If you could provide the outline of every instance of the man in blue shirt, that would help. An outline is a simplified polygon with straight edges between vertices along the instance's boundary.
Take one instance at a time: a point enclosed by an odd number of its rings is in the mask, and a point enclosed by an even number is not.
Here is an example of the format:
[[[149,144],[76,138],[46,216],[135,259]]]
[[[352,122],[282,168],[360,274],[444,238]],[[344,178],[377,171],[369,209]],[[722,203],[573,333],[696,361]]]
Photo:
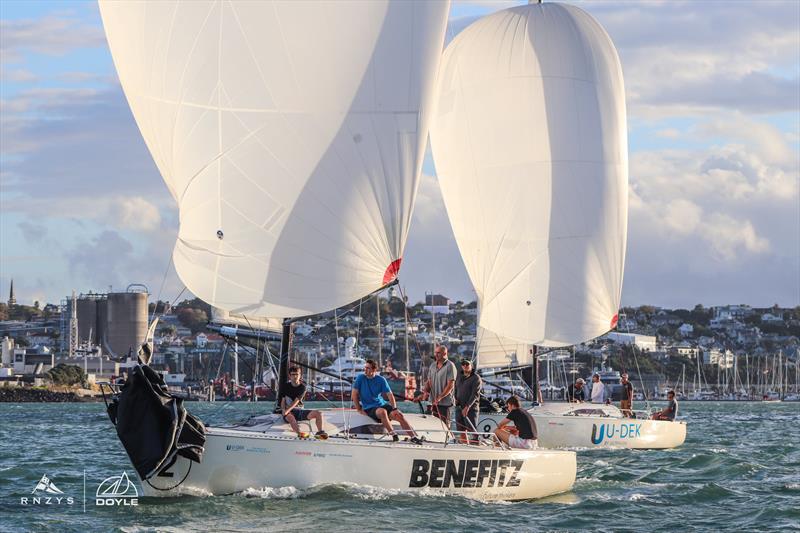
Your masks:
[[[417,442],[416,434],[397,407],[395,398],[386,379],[378,374],[376,361],[368,359],[365,365],[364,374],[359,374],[353,384],[352,393],[352,401],[358,413],[366,415],[378,422],[382,423],[387,432],[391,435],[394,441],[400,440],[392,427],[390,419],[398,422],[415,443]]]

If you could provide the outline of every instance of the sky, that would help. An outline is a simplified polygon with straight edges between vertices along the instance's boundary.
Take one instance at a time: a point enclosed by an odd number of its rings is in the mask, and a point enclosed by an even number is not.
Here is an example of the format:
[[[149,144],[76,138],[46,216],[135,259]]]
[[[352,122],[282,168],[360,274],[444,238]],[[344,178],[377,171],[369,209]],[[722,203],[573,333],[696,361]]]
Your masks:
[[[622,304],[686,307],[743,303],[755,306],[800,306],[800,1],[672,1],[572,2],[593,15],[606,29],[619,51],[626,85],[630,179],[628,240]],[[0,299],[5,300],[12,277],[19,303],[57,302],[72,292],[123,290],[131,283],[147,284],[153,297],[172,301],[183,288],[169,261],[177,232],[177,210],[139,134],[119,84],[95,2],[1,0],[0,5]],[[431,290],[465,302],[475,298],[448,222],[431,158],[427,155],[400,278],[413,301]],[[448,40],[481,16],[519,3],[466,1],[452,3]]]

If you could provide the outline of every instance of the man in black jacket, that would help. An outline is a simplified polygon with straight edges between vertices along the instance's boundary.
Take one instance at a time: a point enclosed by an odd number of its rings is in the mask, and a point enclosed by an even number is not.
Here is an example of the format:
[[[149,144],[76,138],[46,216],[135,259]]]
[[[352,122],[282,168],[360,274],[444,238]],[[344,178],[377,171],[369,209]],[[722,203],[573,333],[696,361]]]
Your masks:
[[[476,432],[477,418],[479,407],[480,392],[482,385],[482,380],[473,370],[471,361],[468,359],[462,359],[461,364],[462,372],[457,375],[456,382],[456,404],[457,406],[455,418],[457,431]],[[468,438],[463,432],[460,436],[461,442],[473,444],[477,444],[477,435],[472,435]]]
[[[570,385],[567,391],[567,401],[576,403],[580,403],[585,401],[585,392],[583,388],[585,382],[582,378],[578,378],[575,383]]]

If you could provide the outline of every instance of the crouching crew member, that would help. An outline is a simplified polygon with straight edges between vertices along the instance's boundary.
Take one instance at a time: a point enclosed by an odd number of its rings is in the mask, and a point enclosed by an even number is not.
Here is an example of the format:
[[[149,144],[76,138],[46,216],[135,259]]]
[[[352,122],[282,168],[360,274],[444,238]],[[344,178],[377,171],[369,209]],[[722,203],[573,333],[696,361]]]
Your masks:
[[[532,416],[525,410],[520,408],[519,399],[515,396],[511,396],[506,403],[508,409],[508,413],[504,419],[500,421],[494,433],[500,440],[508,445],[512,448],[529,449],[533,449],[537,448],[537,442],[538,434],[536,424]],[[506,430],[506,425],[513,423],[515,427],[510,427]]]

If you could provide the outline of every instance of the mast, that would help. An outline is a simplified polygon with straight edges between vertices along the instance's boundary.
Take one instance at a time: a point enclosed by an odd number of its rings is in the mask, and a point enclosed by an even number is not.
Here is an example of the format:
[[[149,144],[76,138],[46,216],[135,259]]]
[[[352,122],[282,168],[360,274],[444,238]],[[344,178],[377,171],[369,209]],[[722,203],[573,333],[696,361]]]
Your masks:
[[[238,387],[239,383],[238,360],[239,347],[238,342],[238,335],[234,336],[234,391]],[[238,324],[236,328],[238,333]]]
[[[538,406],[540,397],[539,373],[538,354],[537,346],[533,344],[532,349],[532,361],[533,377],[532,381],[533,395],[533,404]]]
[[[291,334],[291,322],[288,318],[283,321],[278,373],[277,380],[278,380],[275,409],[275,412],[281,412],[280,400],[285,390],[285,387],[288,380],[289,347]]]
[[[410,364],[409,341],[409,336],[408,313],[406,297],[401,294],[404,300],[404,309],[405,331],[405,345],[406,367],[406,371],[410,373],[411,371]]]
[[[382,329],[381,325],[380,302],[380,292],[376,296],[376,309],[377,323],[378,355],[378,363],[381,370],[383,369],[382,354]]]

